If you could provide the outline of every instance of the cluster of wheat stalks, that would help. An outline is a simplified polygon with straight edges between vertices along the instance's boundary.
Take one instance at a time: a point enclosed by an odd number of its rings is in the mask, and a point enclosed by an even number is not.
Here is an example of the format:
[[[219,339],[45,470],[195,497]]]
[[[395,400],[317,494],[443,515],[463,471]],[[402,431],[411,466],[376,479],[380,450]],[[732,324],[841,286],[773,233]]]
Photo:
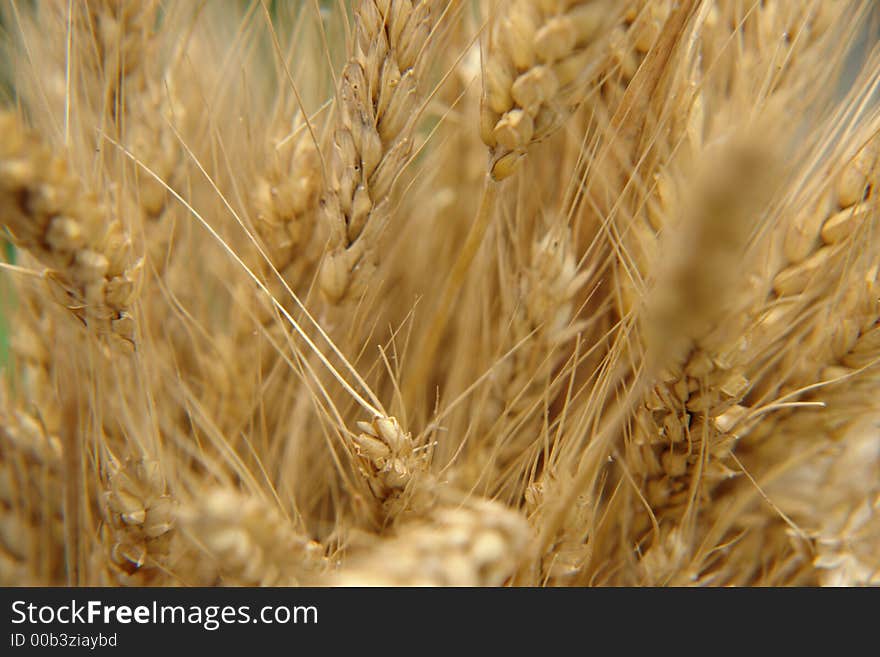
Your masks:
[[[858,60],[854,44],[872,28],[871,2],[837,0],[381,0],[221,3],[156,0],[5,1],[2,6],[2,61],[8,91],[0,118],[0,219],[18,257],[2,266],[4,308],[11,343],[0,402],[0,582],[5,584],[266,585],[312,584],[547,585],[854,585],[880,582],[880,260],[878,54],[869,45]]]

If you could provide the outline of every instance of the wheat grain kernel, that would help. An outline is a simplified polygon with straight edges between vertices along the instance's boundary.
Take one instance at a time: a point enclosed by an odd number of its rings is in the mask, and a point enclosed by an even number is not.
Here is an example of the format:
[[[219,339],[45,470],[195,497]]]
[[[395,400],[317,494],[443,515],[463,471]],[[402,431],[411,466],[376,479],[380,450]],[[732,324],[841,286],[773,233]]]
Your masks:
[[[773,283],[773,288],[776,293],[781,296],[795,295],[804,291],[812,280],[821,272],[834,254],[832,247],[823,247],[801,262],[785,269],[776,276]]]
[[[872,211],[868,203],[860,203],[852,206],[840,211],[828,218],[823,225],[821,231],[821,237],[825,244],[835,244],[844,240],[855,232],[860,224],[867,218],[871,216]]]

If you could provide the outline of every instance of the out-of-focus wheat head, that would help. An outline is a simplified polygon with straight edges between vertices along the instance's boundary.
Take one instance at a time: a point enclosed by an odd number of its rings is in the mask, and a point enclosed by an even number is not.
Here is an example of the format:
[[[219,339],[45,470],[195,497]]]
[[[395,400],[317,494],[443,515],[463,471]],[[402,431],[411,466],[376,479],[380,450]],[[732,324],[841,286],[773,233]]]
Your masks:
[[[211,3],[78,0],[68,3],[4,2],[0,27],[0,221],[15,257],[2,264],[2,320],[9,337],[0,400],[0,583],[15,585],[859,585],[880,583],[880,205],[880,113],[875,92],[880,76],[876,10],[862,0],[353,0],[349,3]]]

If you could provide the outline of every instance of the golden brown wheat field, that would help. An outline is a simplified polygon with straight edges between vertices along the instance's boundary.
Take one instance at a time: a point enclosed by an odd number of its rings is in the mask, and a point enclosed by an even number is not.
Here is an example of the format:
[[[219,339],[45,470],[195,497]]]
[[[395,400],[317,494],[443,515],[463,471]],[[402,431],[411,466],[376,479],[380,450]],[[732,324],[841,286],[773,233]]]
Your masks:
[[[859,585],[880,583],[880,110],[880,51],[872,2],[857,0],[402,0],[203,2],[192,0],[3,0],[0,27],[0,222],[15,254],[1,264],[3,315],[9,337],[0,401],[0,585],[458,585],[462,586]]]

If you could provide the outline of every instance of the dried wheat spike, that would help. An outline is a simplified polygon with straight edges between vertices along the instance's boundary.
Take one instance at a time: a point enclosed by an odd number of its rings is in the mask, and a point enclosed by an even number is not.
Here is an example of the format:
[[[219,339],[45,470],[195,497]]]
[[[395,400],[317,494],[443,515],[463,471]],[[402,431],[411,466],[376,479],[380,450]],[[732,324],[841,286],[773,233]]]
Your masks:
[[[61,465],[62,447],[58,437],[49,434],[40,419],[18,408],[8,399],[4,388],[0,402],[0,582],[4,585],[62,585],[66,583],[63,576],[64,563],[63,498]]]
[[[563,221],[556,220],[532,245],[531,266],[524,269],[520,278],[520,295],[523,313],[520,319],[524,323],[519,327],[520,337],[538,330],[542,347],[550,347],[564,342],[574,334],[576,327],[572,326],[575,298],[589,277],[591,271],[579,271],[570,229]]]
[[[256,232],[262,243],[267,259],[260,259],[258,269],[273,297],[280,300],[288,297],[287,287],[304,296],[315,277],[315,269],[323,247],[323,237],[317,227],[319,203],[323,189],[320,152],[312,134],[301,113],[296,110],[291,121],[288,112],[280,112],[287,120],[278,117],[272,122],[249,187],[247,200]],[[285,343],[285,325],[276,321],[277,310],[267,298],[257,308],[258,321],[279,345]],[[264,366],[267,372],[278,353],[265,351]]]
[[[753,476],[765,483],[764,491],[776,508],[764,504],[751,483],[742,481],[724,494],[727,499],[738,497],[753,504],[752,512],[729,519],[729,536],[742,535],[743,529],[766,536],[777,535],[777,542],[795,547],[806,539],[811,544],[804,556],[813,583],[834,586],[876,585],[880,579],[880,512],[880,434],[877,423],[880,411],[876,401],[877,375],[873,373],[856,385],[836,386],[823,392],[824,409],[798,409],[777,421],[771,434],[760,441],[750,441],[740,456]],[[739,561],[742,549],[739,545],[730,545],[730,559]],[[711,509],[710,516],[717,516],[726,503]],[[794,524],[784,522],[776,509],[783,511]],[[792,458],[792,454],[810,455],[806,458]]]
[[[772,155],[755,141],[742,141],[728,145],[722,152],[707,157],[706,172],[696,186],[683,222],[668,241],[669,253],[660,267],[654,287],[646,302],[642,328],[649,357],[659,369],[681,366],[695,346],[709,351],[711,357],[718,357],[715,347],[725,347],[736,340],[741,329],[728,326],[729,318],[742,302],[738,295],[718,293],[734,289],[740,266],[750,237],[779,180],[775,173],[780,169]]]
[[[809,522],[817,548],[813,564],[819,571],[820,582],[826,586],[880,586],[880,432],[877,427],[878,407],[873,398],[879,378],[875,375],[868,387],[869,405],[873,411],[869,421],[860,420],[854,412],[832,438],[837,440],[837,449],[818,467],[813,469],[819,476],[812,481],[811,496],[815,499],[801,499],[802,508],[810,516],[809,521],[798,519],[801,523]],[[848,397],[847,392],[842,389],[837,396]]]
[[[262,260],[259,267],[269,289],[275,298],[287,298],[286,286],[305,294],[304,287],[313,283],[316,266],[324,245],[321,231],[317,230],[319,204],[323,190],[320,152],[312,134],[301,113],[297,111],[291,121],[276,120],[270,130],[248,193],[248,200],[256,230],[264,246],[268,261]],[[283,344],[284,325],[275,321],[277,310],[269,304],[261,304],[258,309],[259,322]]]
[[[585,493],[577,496],[565,512],[567,530],[561,532],[540,557],[540,566],[543,580],[548,586],[567,585],[576,585],[577,577],[583,574],[584,566],[589,563],[594,547],[590,544],[589,535],[595,524],[594,519],[596,506],[594,496]],[[524,500],[529,518],[533,525],[552,509],[558,497],[574,483],[572,473],[551,466],[538,479],[527,486],[524,493]]]
[[[138,88],[129,83],[126,93],[126,122],[120,139],[137,162],[130,163],[133,183],[127,186],[132,200],[138,206],[144,231],[144,253],[151,266],[161,274],[165,272],[169,257],[174,253],[172,237],[180,206],[173,202],[169,187],[179,192],[191,190],[194,184],[187,175],[195,160],[204,156],[198,151],[205,138],[200,126],[205,110],[203,93],[213,82],[205,73],[204,63],[209,57],[204,41],[197,33],[181,42],[181,30],[188,19],[184,16],[165,15],[163,26],[143,48],[149,48],[153,61],[143,66],[143,82]]]
[[[360,0],[355,9],[355,52],[343,71],[338,92],[338,114],[328,192],[322,201],[322,219],[330,234],[329,247],[319,276],[320,287],[329,301],[337,303],[353,292],[362,292],[357,284],[352,291],[353,276],[363,282],[373,268],[371,252],[390,215],[390,196],[394,182],[405,166],[412,150],[414,125],[424,98],[422,72],[439,43],[435,28],[448,2],[437,0]]]
[[[809,287],[815,289],[815,283],[824,283],[821,273],[830,267],[838,268],[836,261],[849,245],[848,241],[873,219],[876,207],[875,182],[878,176],[880,156],[880,138],[871,138],[847,165],[839,178],[833,195],[827,196],[812,210],[801,215],[789,225],[785,235],[784,250],[788,265],[775,276],[773,283],[774,292],[780,297],[801,294]]]
[[[532,144],[545,138],[557,129],[584,97],[586,83],[597,69],[599,60],[593,47],[607,38],[609,26],[620,12],[620,3],[610,0],[510,0],[496,13],[491,29],[484,72],[484,85],[481,119],[481,137],[491,151],[490,170],[497,181],[514,173],[517,162]]]
[[[190,69],[176,70],[169,65],[163,70],[158,70],[146,82],[141,92],[128,106],[129,121],[124,138],[130,150],[153,175],[139,167],[135,168],[136,190],[136,199],[147,221],[156,224],[160,222],[167,208],[169,195],[165,186],[174,184],[184,161],[184,154],[179,142],[179,137],[169,125],[180,131],[184,131],[187,124],[193,121],[192,91],[188,94],[181,92],[180,88],[192,80],[181,80]],[[161,254],[158,245],[154,250]]]
[[[780,166],[771,153],[752,139],[733,140],[715,154],[705,153],[706,168],[682,203],[683,219],[667,237],[654,288],[648,293],[641,318],[648,374],[653,384],[636,413],[624,448],[627,468],[641,483],[643,495],[656,518],[679,522],[692,501],[701,505],[715,485],[735,474],[727,460],[739,437],[734,430],[739,404],[751,384],[745,374],[741,338],[749,324],[748,305],[754,296],[748,287],[736,285],[751,233],[774,195]],[[656,574],[666,572],[676,551],[666,553],[667,544],[645,567]],[[649,530],[649,516],[638,502],[636,533]]]
[[[98,79],[103,80],[110,116],[120,116],[125,102],[123,98],[130,87],[137,89],[146,83],[145,65],[151,54],[147,45],[151,40],[159,6],[158,0],[88,0],[85,4],[85,10],[80,28],[84,42],[83,50],[88,52],[87,58],[94,58],[99,70]]]
[[[877,557],[880,552],[880,494],[876,494],[853,508],[849,504],[840,511],[847,512],[836,532],[818,536],[817,542],[818,550],[813,563],[816,568],[820,569],[820,580],[823,586],[880,586],[880,564]]]
[[[4,112],[0,117],[0,222],[8,228],[16,244],[30,251],[48,269],[45,276],[56,298],[91,330],[102,336],[114,336],[129,345],[134,345],[134,323],[129,310],[135,294],[140,263],[131,262],[129,245],[118,220],[108,220],[106,211],[94,196],[86,190],[61,157],[55,156],[34,136],[26,133],[14,114]]]
[[[590,275],[591,271],[579,271],[569,229],[564,223],[556,222],[533,242],[530,264],[521,268],[518,278],[519,285],[512,326],[511,347],[524,339],[528,341],[508,359],[509,365],[494,378],[501,383],[506,391],[501,397],[508,401],[528,388],[543,389],[558,363],[552,356],[554,350],[571,338],[582,325],[573,323],[575,298]],[[516,404],[521,408],[524,399]]]
[[[844,170],[838,189],[838,208],[833,208],[821,226],[820,234],[822,246],[815,253],[832,247],[835,251],[825,271],[816,272],[817,282],[811,282],[811,288],[823,289],[826,284],[834,285],[845,274],[855,279],[832,309],[831,315],[815,327],[814,333],[821,348],[815,356],[816,364],[825,367],[844,367],[857,369],[871,365],[880,355],[880,297],[878,293],[880,270],[880,258],[877,254],[877,197],[876,188],[879,170],[876,159],[880,141],[874,138]],[[863,246],[863,257],[852,258],[853,248]],[[872,150],[874,161],[868,166],[865,155]],[[854,187],[855,191],[843,191],[847,185]]]
[[[260,498],[246,495],[231,489],[217,488],[199,494],[199,501],[191,504],[179,513],[182,524],[194,540],[214,558],[223,584],[250,586],[294,586],[300,584],[302,580],[316,575],[326,564],[321,545],[300,535],[289,520],[275,506]]]
[[[801,348],[787,353],[779,368],[790,373],[784,381],[775,381],[770,373],[756,385],[766,395],[775,390],[788,391],[817,382],[820,376],[833,378],[870,364],[880,353],[876,328],[880,311],[877,293],[877,281],[880,258],[876,255],[878,246],[876,186],[880,169],[877,165],[880,152],[880,140],[872,136],[874,130],[867,125],[866,132],[869,137],[848,160],[840,175],[818,201],[798,210],[783,226],[783,256],[775,269],[771,269],[772,289],[753,341],[760,342],[786,335],[794,324],[803,333]],[[814,319],[796,320],[797,314],[814,304],[821,304],[826,310]],[[841,284],[845,278],[851,282],[844,288]]]
[[[34,15],[25,20],[34,20],[41,37],[54,40],[40,49],[51,56],[43,65],[61,83],[50,91],[53,105],[59,92],[65,102],[82,102],[109,123],[105,129],[110,133],[121,127],[127,108],[129,92],[139,93],[148,78],[147,70],[153,54],[150,48],[159,8],[158,0],[85,0],[77,3],[40,3],[36,5]]]
[[[492,391],[484,412],[486,421],[491,425],[503,415],[510,419],[514,427],[500,444],[479,443],[486,456],[471,463],[478,473],[484,470],[486,458],[491,459],[499,474],[507,470],[515,460],[540,439],[543,408],[542,398],[554,396],[553,377],[562,359],[569,355],[560,348],[584,327],[586,323],[575,321],[575,299],[592,273],[588,270],[579,270],[570,231],[564,220],[556,218],[532,240],[530,259],[520,267],[515,279],[518,283],[510,314],[512,318],[509,335],[505,335],[505,350],[516,347],[516,351],[493,368],[490,379]]]
[[[168,557],[171,536],[174,525],[174,501],[168,493],[159,462],[144,459],[130,460],[122,463],[111,457],[108,467],[107,484],[103,509],[106,521],[102,532],[108,555],[108,561],[115,572],[118,583],[142,585],[161,575],[164,564]]]
[[[782,335],[790,336],[795,314],[779,303],[782,296],[790,296],[789,308],[802,308],[839,280],[843,247],[829,247],[820,235],[830,209],[830,201],[818,203],[814,197],[799,204],[800,217],[792,221],[784,207],[772,207],[785,234],[783,251],[791,264],[780,274],[772,257],[755,266],[760,257],[746,264],[746,271],[759,270],[743,280],[711,280],[714,276],[743,271],[743,263],[735,261],[735,251],[742,253],[750,227],[754,227],[767,200],[754,199],[745,206],[739,220],[726,223],[746,230],[737,237],[729,234],[722,242],[692,249],[696,269],[682,270],[678,284],[669,287],[683,303],[667,317],[677,316],[679,336],[652,334],[661,326],[646,320],[644,328],[648,340],[681,360],[676,366],[668,362],[659,384],[649,394],[636,419],[632,438],[627,444],[627,463],[644,480],[644,496],[658,520],[677,520],[686,509],[694,510],[718,503],[708,496],[718,482],[739,475],[739,468],[727,458],[741,437],[747,435],[756,421],[740,402],[755,386],[752,373],[766,366],[762,359],[782,344]],[[771,110],[774,102],[783,101],[810,68],[809,63],[823,52],[823,31],[816,25],[774,11],[783,5],[763,3],[751,18],[758,23],[754,26],[779,40],[780,26],[792,26],[797,50],[785,40],[786,55],[784,71],[790,86],[774,87],[774,95],[764,101]],[[638,222],[632,239],[659,260],[655,230],[669,230],[676,195],[659,186],[657,207],[663,211],[648,213],[650,228]],[[707,74],[706,91],[694,100],[734,112],[741,102],[755,102],[751,97],[738,99],[735,86],[723,90],[721,99],[708,92],[718,74]],[[706,149],[701,135],[707,125],[700,107],[696,126],[685,129],[696,155]],[[739,188],[730,188],[731,197],[715,215],[718,219],[746,200]],[[791,368],[786,365],[766,369],[765,377],[777,383]],[[863,179],[852,183],[851,197],[864,198],[867,182]],[[674,228],[686,239],[695,238],[700,232],[685,225]],[[789,350],[792,359],[810,363],[804,348]],[[660,578],[664,571],[651,558],[644,566]],[[647,305],[656,311],[666,294],[652,295]],[[763,297],[772,280],[776,289],[769,302]],[[764,59],[749,61],[757,71],[768,65]],[[673,266],[676,255],[664,251],[665,264]],[[667,565],[674,563],[676,550],[666,551]],[[752,80],[739,70],[738,85]],[[638,271],[651,269],[635,256]],[[761,424],[772,432],[773,423],[765,418]],[[827,342],[827,329],[823,324],[820,340]],[[800,384],[813,384],[817,380],[809,375]],[[733,252],[721,253],[737,242],[741,245]],[[736,173],[728,169],[724,175],[731,182]],[[732,19],[728,29],[739,30],[738,22]],[[848,223],[853,230],[858,221]],[[684,339],[689,331],[694,339]]]
[[[388,511],[396,510],[400,505],[396,503],[408,488],[412,493],[412,485],[414,478],[427,471],[428,463],[425,452],[417,453],[411,435],[403,430],[395,417],[376,417],[370,422],[357,422],[361,431],[352,441],[361,464],[360,470],[376,499],[383,503]]]
[[[273,147],[250,192],[251,204],[254,210],[256,230],[268,247],[268,253],[273,266],[283,274],[295,260],[299,263],[307,254],[307,248],[315,232],[316,213],[321,191],[321,173],[319,151],[301,118],[298,114],[293,122],[292,131],[296,135],[277,148]]]
[[[469,499],[458,504],[448,503],[437,507],[427,517],[402,525],[396,535],[380,542],[367,554],[353,558],[352,565],[331,581],[336,586],[501,586],[514,575],[527,553],[532,532],[523,516],[497,502],[484,499]]]

